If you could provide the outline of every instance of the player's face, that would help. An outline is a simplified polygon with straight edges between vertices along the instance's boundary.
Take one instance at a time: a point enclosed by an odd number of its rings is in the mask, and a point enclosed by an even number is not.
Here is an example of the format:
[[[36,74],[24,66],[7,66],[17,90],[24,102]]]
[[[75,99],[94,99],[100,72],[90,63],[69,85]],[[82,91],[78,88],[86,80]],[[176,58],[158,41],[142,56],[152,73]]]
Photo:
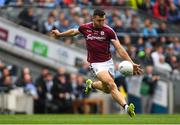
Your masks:
[[[99,28],[103,27],[105,20],[104,16],[103,18],[99,16],[94,16],[93,19],[93,24],[95,28]]]

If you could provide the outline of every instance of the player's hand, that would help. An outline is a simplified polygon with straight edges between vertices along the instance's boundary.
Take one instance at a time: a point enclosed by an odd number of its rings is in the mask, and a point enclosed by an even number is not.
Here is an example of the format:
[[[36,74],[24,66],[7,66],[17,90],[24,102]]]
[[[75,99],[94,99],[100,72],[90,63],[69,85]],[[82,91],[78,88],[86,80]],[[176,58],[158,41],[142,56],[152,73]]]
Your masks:
[[[55,38],[58,38],[60,36],[60,32],[56,29],[57,30],[51,30],[50,35],[51,36]]]
[[[143,74],[143,70],[141,69],[140,65],[133,63],[133,74],[135,75],[139,75]]]

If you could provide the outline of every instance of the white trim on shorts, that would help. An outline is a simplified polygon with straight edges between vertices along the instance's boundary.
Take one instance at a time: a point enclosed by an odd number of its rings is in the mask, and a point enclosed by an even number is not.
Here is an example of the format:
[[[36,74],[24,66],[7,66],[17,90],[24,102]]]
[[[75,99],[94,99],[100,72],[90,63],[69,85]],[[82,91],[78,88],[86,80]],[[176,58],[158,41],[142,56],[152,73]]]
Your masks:
[[[91,73],[96,76],[97,76],[98,73],[102,71],[108,71],[114,78],[115,74],[114,63],[112,59],[112,58],[109,60],[104,62],[92,63],[90,65],[90,69],[92,72]]]

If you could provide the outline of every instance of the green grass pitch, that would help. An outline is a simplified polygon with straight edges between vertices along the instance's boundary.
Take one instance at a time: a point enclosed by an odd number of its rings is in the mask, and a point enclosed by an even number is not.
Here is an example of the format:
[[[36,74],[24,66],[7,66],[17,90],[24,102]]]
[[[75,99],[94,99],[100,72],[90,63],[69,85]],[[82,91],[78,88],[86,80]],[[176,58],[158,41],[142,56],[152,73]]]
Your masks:
[[[156,115],[137,115],[133,118],[131,118],[127,115],[116,115],[118,114],[112,115],[99,115],[101,114],[95,115],[51,115],[47,114],[49,115],[0,115],[0,124],[180,124],[180,115],[160,115],[162,114]]]

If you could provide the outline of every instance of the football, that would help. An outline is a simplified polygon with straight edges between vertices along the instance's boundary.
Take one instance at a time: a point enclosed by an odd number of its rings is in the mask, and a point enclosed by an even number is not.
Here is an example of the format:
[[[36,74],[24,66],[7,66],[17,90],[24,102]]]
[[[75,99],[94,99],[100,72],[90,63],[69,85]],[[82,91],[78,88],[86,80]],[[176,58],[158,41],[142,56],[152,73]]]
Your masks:
[[[129,61],[123,61],[119,63],[118,68],[119,72],[124,76],[129,76],[133,75],[133,64]]]

